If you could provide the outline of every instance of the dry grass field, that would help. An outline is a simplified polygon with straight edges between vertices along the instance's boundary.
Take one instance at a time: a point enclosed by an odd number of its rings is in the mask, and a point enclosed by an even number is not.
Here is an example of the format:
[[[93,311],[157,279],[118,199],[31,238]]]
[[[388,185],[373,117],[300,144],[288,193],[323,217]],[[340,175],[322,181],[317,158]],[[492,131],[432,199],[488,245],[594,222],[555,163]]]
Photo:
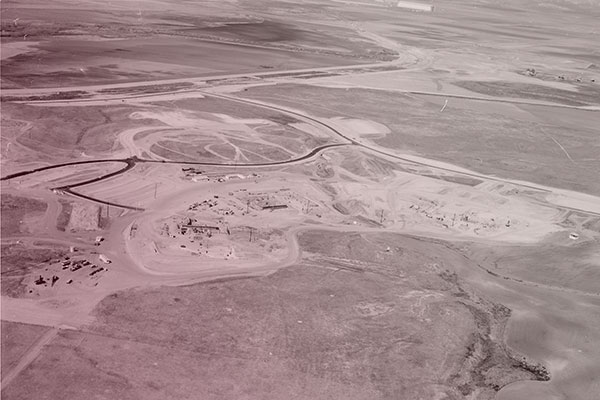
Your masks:
[[[600,114],[568,109],[558,111],[531,105],[490,105],[489,102],[459,99],[449,99],[445,112],[439,112],[444,104],[443,98],[365,89],[350,89],[302,85],[257,86],[242,94],[252,99],[267,100],[294,107],[302,107],[314,114],[326,118],[340,117],[354,118],[358,115],[365,119],[377,121],[388,127],[391,133],[365,138],[383,147],[421,155],[485,173],[595,194],[600,194],[600,186],[592,171],[600,170],[600,145],[597,140],[597,128],[600,124]],[[596,103],[600,102],[600,91],[595,95]],[[560,143],[568,153],[568,157],[556,142]],[[325,103],[328,107],[319,107],[319,102]]]
[[[251,8],[261,8],[259,4],[244,5],[245,11],[234,2],[204,2],[200,4],[178,4],[168,1],[157,1],[142,7],[132,2],[104,4],[101,9],[69,0],[61,0],[48,9],[47,3],[31,0],[25,2],[3,1],[2,31],[4,37],[14,40],[26,37],[34,43],[28,52],[11,57],[3,63],[2,86],[6,88],[69,86],[91,83],[111,83],[200,76],[204,75],[307,68],[325,65],[339,65],[361,63],[377,57],[369,43],[351,30],[323,24],[322,18],[308,22],[278,15],[266,21],[259,16],[251,16]],[[321,12],[320,7],[309,13],[314,14]]]
[[[458,280],[450,264],[445,269],[435,262],[446,250],[437,245],[429,246],[427,255],[414,248],[416,240],[390,236],[336,234],[334,248],[322,245],[324,237],[331,237],[330,233],[316,232],[302,235],[300,243],[309,254],[302,263],[263,278],[214,281],[192,286],[119,292],[106,298],[96,310],[97,322],[78,333],[64,332],[18,380],[40,379],[41,387],[48,387],[48,382],[71,376],[68,384],[45,391],[15,382],[4,394],[12,398],[84,398],[90,390],[112,398],[161,398],[173,396],[180,398],[276,398],[281,395],[296,398],[424,398],[474,396],[481,399],[492,398],[498,388],[514,380],[537,378],[492,339],[502,331],[510,310],[481,300]],[[395,246],[391,252],[383,251],[387,245]],[[58,362],[58,367],[50,368],[48,364]]]
[[[29,349],[43,334],[49,330],[48,327],[1,321],[2,340],[1,342],[2,362],[1,367],[3,371],[7,371],[16,365]]]
[[[41,201],[25,197],[19,197],[8,194],[2,194],[1,199],[1,210],[2,214],[1,227],[1,232],[2,236],[8,236],[23,233],[27,233],[26,217],[33,219],[44,213],[47,207],[45,203]]]

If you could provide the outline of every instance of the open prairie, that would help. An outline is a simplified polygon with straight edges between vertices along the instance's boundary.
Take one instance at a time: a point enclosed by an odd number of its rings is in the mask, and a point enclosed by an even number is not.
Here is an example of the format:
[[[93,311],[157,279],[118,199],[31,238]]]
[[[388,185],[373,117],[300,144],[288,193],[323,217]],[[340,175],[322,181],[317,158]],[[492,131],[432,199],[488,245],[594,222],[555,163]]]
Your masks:
[[[295,2],[269,0],[181,2],[171,0],[106,2],[61,0],[52,2],[6,0],[2,2],[1,119],[2,397],[8,399],[416,399],[585,400],[600,397],[600,140],[599,1],[551,0],[536,2],[450,1],[429,3],[323,0]]]

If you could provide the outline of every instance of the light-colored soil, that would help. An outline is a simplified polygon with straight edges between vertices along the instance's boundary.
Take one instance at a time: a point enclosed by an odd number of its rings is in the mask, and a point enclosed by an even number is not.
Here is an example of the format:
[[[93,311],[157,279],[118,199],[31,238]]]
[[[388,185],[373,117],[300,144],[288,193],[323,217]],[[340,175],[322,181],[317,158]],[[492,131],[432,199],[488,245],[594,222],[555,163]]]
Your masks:
[[[73,231],[82,230],[96,230],[99,228],[100,212],[100,208],[97,204],[83,203],[77,202],[74,206],[70,214],[70,219],[67,228]]]

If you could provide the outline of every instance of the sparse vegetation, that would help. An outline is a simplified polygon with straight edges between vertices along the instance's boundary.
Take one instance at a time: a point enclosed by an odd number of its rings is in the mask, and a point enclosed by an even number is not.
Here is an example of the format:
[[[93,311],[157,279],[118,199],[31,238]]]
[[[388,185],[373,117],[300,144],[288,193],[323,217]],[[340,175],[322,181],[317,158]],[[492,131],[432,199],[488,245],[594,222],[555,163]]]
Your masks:
[[[0,197],[1,211],[1,233],[3,237],[7,237],[13,235],[22,233],[23,225],[23,218],[29,214],[34,214],[38,215],[46,210],[47,206],[44,202],[34,199],[26,197],[12,195],[3,193]]]

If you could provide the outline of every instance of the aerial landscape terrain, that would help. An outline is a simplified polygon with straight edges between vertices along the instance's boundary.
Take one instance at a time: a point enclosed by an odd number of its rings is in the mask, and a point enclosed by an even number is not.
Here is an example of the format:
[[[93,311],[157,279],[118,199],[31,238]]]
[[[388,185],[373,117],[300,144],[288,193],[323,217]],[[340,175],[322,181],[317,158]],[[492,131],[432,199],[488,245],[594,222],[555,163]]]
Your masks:
[[[236,0],[186,1],[164,0],[76,1],[5,0],[1,1],[1,399],[227,399],[588,400],[600,398],[600,22],[600,0],[439,0],[414,2],[379,0]]]

